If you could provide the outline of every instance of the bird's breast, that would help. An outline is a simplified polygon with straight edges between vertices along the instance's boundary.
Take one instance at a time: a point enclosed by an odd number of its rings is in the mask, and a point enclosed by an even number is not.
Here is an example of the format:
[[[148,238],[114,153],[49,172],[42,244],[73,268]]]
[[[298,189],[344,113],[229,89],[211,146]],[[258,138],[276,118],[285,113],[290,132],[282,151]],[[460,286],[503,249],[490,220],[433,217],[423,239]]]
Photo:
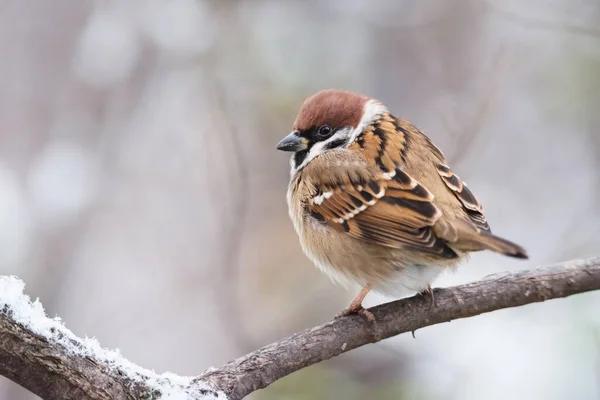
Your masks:
[[[442,271],[457,264],[459,259],[447,260],[442,264],[429,256],[404,249],[390,248],[369,243],[335,230],[319,219],[311,216],[308,202],[312,190],[300,181],[290,182],[287,197],[290,217],[298,235],[303,252],[317,267],[334,281],[346,286],[363,286],[367,283],[371,283],[377,292],[396,297],[401,297],[425,290]]]

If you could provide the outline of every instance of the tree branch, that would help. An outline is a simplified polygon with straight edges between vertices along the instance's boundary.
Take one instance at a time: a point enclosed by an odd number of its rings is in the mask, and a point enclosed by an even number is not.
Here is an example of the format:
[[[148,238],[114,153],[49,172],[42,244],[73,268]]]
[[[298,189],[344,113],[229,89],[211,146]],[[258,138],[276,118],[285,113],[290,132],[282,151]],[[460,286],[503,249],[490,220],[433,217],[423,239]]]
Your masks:
[[[522,272],[498,274],[470,284],[443,289],[434,289],[436,305],[432,309],[430,299],[419,295],[370,308],[377,322],[374,327],[357,315],[342,318],[300,333],[295,334],[281,341],[266,346],[231,362],[219,369],[205,374],[198,378],[220,388],[233,400],[241,399],[248,394],[298,370],[367,344],[432,325],[461,318],[466,318],[500,309],[518,306],[600,289],[600,258],[574,261]]]
[[[38,302],[31,304],[26,296],[22,294],[23,284],[14,278],[1,278],[0,288],[0,373],[45,399],[83,398],[98,399],[168,398],[187,399],[224,399],[237,400],[298,370],[369,343],[436,324],[498,310],[600,289],[600,258],[567,262],[533,270],[495,275],[474,283],[443,289],[434,289],[436,304],[432,307],[430,299],[417,296],[384,304],[370,309],[378,322],[373,326],[357,315],[338,319],[271,344],[233,361],[220,368],[211,370],[195,378],[180,377],[169,373],[160,375],[132,364],[117,353],[103,349],[93,340],[77,338],[58,321],[46,318]]]

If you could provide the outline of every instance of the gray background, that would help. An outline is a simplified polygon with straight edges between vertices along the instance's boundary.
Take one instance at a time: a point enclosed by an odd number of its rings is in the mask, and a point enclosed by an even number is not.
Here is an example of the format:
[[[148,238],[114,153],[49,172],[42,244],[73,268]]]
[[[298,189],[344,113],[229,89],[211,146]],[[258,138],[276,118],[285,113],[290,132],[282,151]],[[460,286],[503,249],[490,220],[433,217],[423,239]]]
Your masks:
[[[23,277],[30,295],[40,298],[50,315],[60,315],[76,335],[96,336],[105,347],[120,348],[125,356],[146,367],[193,375],[296,331],[327,321],[355,295],[331,284],[302,254],[287,213],[288,155],[275,151],[275,143],[286,134],[303,99],[318,89],[331,87],[355,90],[384,101],[392,111],[421,127],[445,151],[453,168],[482,200],[493,231],[526,246],[532,258],[524,262],[482,252],[453,274],[445,274],[435,286],[446,286],[480,278],[488,274],[599,254],[600,178],[600,4],[590,0],[410,0],[266,1],[134,0],[126,1],[36,0],[2,0],[0,10],[0,273]],[[595,293],[439,325],[360,349],[293,375],[251,396],[255,399],[555,399],[600,398],[600,296]],[[24,399],[32,396],[8,381],[1,380],[0,399]],[[389,300],[370,295],[367,305]]]

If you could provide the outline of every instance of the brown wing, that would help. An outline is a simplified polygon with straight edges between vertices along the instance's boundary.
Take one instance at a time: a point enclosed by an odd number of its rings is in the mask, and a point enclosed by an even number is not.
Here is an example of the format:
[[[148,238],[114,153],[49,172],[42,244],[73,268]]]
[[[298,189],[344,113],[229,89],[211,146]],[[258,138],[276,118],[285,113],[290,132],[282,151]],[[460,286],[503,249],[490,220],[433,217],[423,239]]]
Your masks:
[[[479,229],[491,233],[491,230],[483,213],[483,207],[479,201],[472,192],[468,189],[466,185],[458,176],[453,173],[447,165],[439,163],[437,166],[438,173],[447,186],[455,195],[461,203],[471,222]]]
[[[446,245],[446,242],[435,235],[432,228],[441,215],[440,210],[433,203],[434,195],[399,168],[389,173],[385,173],[376,168],[368,168],[364,165],[353,167],[346,165],[342,168],[328,170],[315,185],[316,191],[308,206],[312,215],[338,231],[344,232],[353,237],[370,243],[393,248],[407,248],[448,258],[457,258],[456,253]]]

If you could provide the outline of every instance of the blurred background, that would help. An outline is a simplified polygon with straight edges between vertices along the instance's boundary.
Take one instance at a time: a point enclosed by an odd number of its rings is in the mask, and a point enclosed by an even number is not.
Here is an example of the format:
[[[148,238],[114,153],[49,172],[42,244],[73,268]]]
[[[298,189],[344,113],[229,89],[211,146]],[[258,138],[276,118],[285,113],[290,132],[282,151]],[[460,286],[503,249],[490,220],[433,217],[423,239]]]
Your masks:
[[[0,274],[15,274],[26,281],[29,295],[40,298],[49,315],[59,315],[78,336],[96,336],[105,347],[119,348],[126,357],[145,367],[192,376],[289,334],[327,321],[356,295],[334,285],[303,256],[284,203],[289,174],[288,155],[275,150],[276,142],[287,133],[304,98],[322,88],[352,89],[382,100],[392,111],[421,127],[444,151],[454,169],[480,197],[494,232],[524,245],[532,258],[525,262],[485,253],[476,254],[466,266],[437,280],[438,287],[471,281],[495,272],[523,269],[568,259],[600,255],[600,2],[589,0],[333,0],[329,1],[255,0],[133,0],[127,1],[3,0],[0,5]],[[508,310],[436,326],[359,349],[292,375],[250,397],[259,400],[346,399],[600,399],[600,293]],[[4,378],[0,383],[1,399],[36,398]],[[367,306],[390,300],[370,294]]]

